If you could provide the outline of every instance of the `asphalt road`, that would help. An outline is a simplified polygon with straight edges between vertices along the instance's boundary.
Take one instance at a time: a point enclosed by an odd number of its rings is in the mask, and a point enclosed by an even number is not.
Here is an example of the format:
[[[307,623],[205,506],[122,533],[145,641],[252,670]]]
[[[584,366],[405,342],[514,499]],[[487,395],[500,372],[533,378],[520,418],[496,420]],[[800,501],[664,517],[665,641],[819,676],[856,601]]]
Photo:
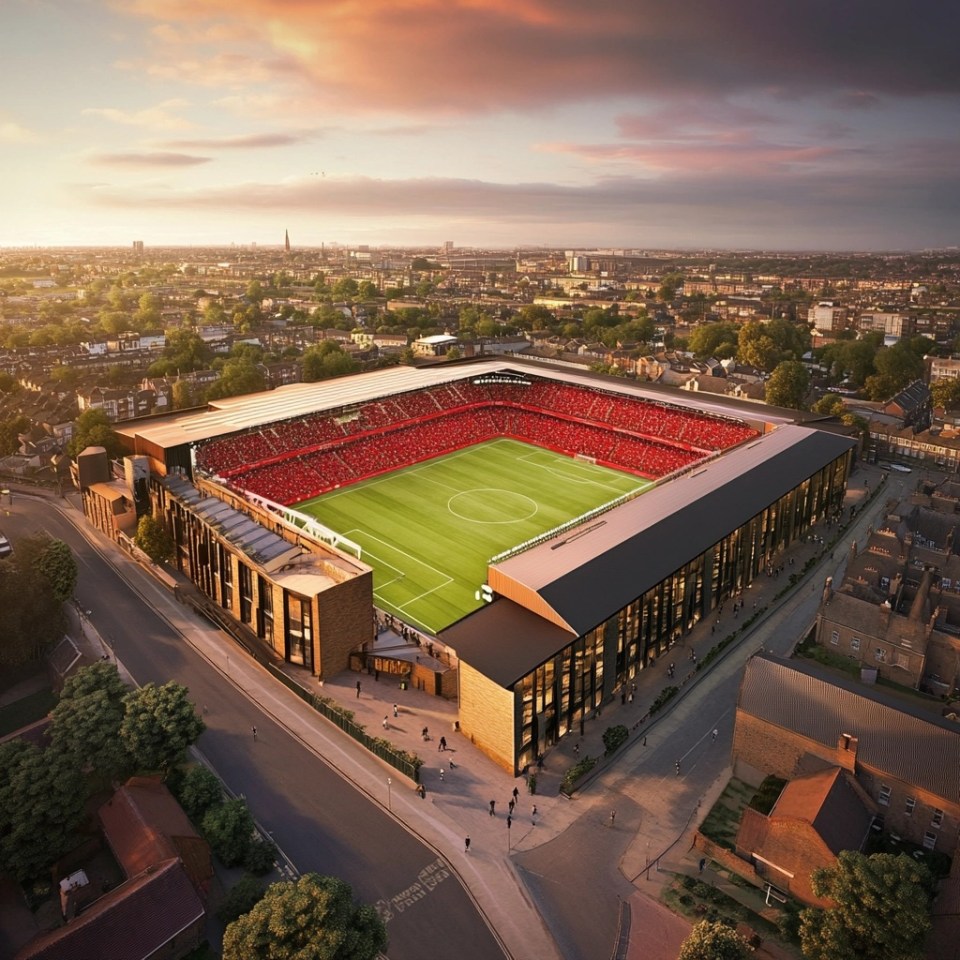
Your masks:
[[[131,676],[140,684],[173,680],[188,686],[195,703],[207,707],[207,729],[196,744],[232,792],[244,795],[254,814],[301,873],[311,871],[337,876],[348,882],[361,902],[391,901],[419,883],[419,894],[387,920],[390,960],[420,960],[425,956],[442,960],[488,960],[506,955],[463,886],[439,855],[374,804],[228,682],[134,591],[113,563],[126,561],[96,550],[49,501],[17,495],[10,515],[0,518],[0,529],[12,539],[41,530],[70,544],[78,560],[77,599]],[[258,728],[257,742],[253,741],[251,726]]]

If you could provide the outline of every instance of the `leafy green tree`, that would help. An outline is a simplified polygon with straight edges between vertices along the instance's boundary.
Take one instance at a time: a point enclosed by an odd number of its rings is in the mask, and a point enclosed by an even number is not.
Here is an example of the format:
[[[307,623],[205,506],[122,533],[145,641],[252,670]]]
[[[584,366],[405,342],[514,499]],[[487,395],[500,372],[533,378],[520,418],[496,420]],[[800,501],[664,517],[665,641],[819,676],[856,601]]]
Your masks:
[[[827,393],[812,405],[812,411],[825,415],[838,417],[842,415],[844,411],[843,399],[840,395],[833,393]]]
[[[251,843],[255,827],[254,820],[245,800],[236,798],[209,808],[202,820],[202,831],[215,855],[228,867],[233,867],[243,863]]]
[[[213,358],[213,352],[207,343],[196,333],[188,329],[182,329],[168,332],[162,358],[150,366],[148,371],[151,376],[174,376],[209,368]]]
[[[220,377],[206,389],[206,397],[207,401],[262,391],[265,387],[265,382],[263,374],[250,360],[242,357],[228,359],[222,368]]]
[[[704,920],[696,924],[682,944],[678,960],[748,960],[753,951],[747,940],[726,924]]]
[[[954,410],[960,407],[960,379],[942,379],[930,383],[931,394],[935,406],[950,410]]]
[[[132,756],[137,769],[166,771],[201,734],[206,727],[188,697],[188,689],[172,680],[161,686],[151,683],[125,695],[125,714],[120,730],[121,739]]]
[[[79,415],[73,426],[72,438],[68,445],[67,450],[71,457],[75,457],[89,446],[100,446],[105,448],[110,459],[115,459],[122,455],[122,448],[119,440],[106,414],[101,409],[88,409]]]
[[[0,872],[8,872],[21,882],[38,876],[74,845],[76,829],[82,821],[86,793],[82,774],[70,758],[53,749],[42,750],[20,739],[0,744]]]
[[[333,296],[340,300],[351,300],[356,297],[359,287],[356,280],[348,277],[337,280],[332,289]]]
[[[18,451],[20,446],[19,435],[30,429],[30,420],[26,416],[18,415],[7,420],[0,422],[0,456],[6,456],[14,454]]]
[[[695,356],[703,358],[714,357],[721,359],[727,359],[735,356],[738,349],[738,326],[728,321],[706,323],[699,326],[690,334],[688,345],[689,350],[693,352]]]
[[[386,927],[373,907],[354,903],[351,887],[341,880],[308,872],[295,882],[282,882],[271,885],[264,896],[250,912],[231,923],[224,933],[223,960],[359,960],[372,960],[387,947]]]
[[[809,389],[809,374],[804,364],[798,361],[782,361],[775,369],[765,384],[765,402],[772,405],[797,409],[803,409],[804,400]]]
[[[834,960],[841,957],[862,960],[921,960],[925,956],[924,940],[930,925],[929,910],[934,883],[929,870],[908,855],[876,854],[868,857],[854,851],[842,851],[834,867],[817,869],[811,877],[812,890],[818,896],[834,903],[829,909],[808,908],[801,913],[800,937],[803,954],[809,960]]]
[[[123,702],[114,699],[106,689],[98,689],[81,696],[62,698],[51,713],[50,737],[52,746],[63,756],[68,758],[77,768],[87,774],[94,773],[103,787],[131,769],[130,757],[118,735],[124,714]]]
[[[312,382],[356,372],[358,364],[333,340],[325,340],[308,348],[304,353],[302,360],[302,374],[304,382]]]
[[[156,564],[161,564],[171,559],[174,554],[175,545],[173,540],[163,523],[151,515],[144,515],[139,519],[134,540],[136,546],[140,549]]]
[[[743,363],[765,371],[772,371],[776,366],[780,358],[780,352],[776,343],[772,337],[768,336],[762,323],[753,321],[744,324],[740,329],[738,337],[738,359]]]
[[[44,576],[29,562],[29,557],[22,555],[21,549],[28,538],[18,541],[16,555],[0,562],[0,664],[15,665],[38,659],[46,649],[62,637],[66,626],[66,618],[61,604],[51,602],[50,587]]]
[[[378,297],[379,292],[375,284],[367,279],[359,282],[357,293],[357,299],[363,301],[371,300]]]
[[[224,802],[223,786],[218,777],[206,767],[198,764],[190,767],[184,775],[177,791],[178,800],[192,820],[199,823],[212,808]]]
[[[177,410],[187,409],[197,405],[194,395],[193,385],[190,381],[184,380],[178,380],[172,384],[172,400],[174,409]]]
[[[57,604],[61,604],[73,597],[78,575],[78,568],[72,551],[68,544],[61,540],[49,538],[45,534],[20,540],[19,550],[32,551],[32,544],[37,540],[39,548],[32,558],[33,565],[49,586],[50,594]]]
[[[60,697],[60,702],[81,698],[97,692],[104,692],[110,701],[123,710],[123,701],[129,689],[122,679],[115,663],[101,660],[81,668],[69,676],[64,683]]]

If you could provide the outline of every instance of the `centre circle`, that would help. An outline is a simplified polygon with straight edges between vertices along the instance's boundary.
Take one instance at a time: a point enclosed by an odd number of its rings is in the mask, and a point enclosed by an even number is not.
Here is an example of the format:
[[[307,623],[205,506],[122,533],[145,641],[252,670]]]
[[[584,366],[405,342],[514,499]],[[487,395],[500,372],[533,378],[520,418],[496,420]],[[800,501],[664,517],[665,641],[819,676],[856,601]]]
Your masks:
[[[505,524],[525,521],[536,514],[538,510],[538,503],[526,495],[498,488],[477,488],[460,492],[449,499],[447,506],[451,514],[460,519],[470,522],[488,524]]]

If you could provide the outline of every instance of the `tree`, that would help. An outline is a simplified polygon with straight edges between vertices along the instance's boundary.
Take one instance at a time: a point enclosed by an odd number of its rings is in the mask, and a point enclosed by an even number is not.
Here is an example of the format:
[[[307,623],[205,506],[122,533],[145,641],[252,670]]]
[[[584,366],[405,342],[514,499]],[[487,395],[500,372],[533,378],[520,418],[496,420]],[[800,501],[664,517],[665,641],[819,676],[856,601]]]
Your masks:
[[[103,786],[130,769],[130,757],[118,735],[124,714],[123,702],[113,698],[108,690],[100,689],[82,695],[61,699],[51,714],[50,738],[52,746],[63,756],[69,758],[76,768],[86,773],[95,773]]]
[[[262,391],[266,387],[263,373],[248,359],[241,357],[228,359],[223,367],[219,378],[206,389],[206,396],[207,401]]]
[[[724,923],[704,920],[695,925],[681,947],[678,960],[748,960],[753,951],[746,939]]]
[[[358,368],[357,364],[334,340],[326,340],[308,348],[304,353],[302,360],[302,374],[304,382],[312,382],[355,372]]]
[[[89,446],[100,446],[105,448],[110,459],[115,459],[121,455],[122,449],[120,442],[106,414],[101,409],[88,409],[79,415],[73,426],[72,438],[67,448],[67,452],[74,458]]]
[[[956,410],[960,404],[960,379],[942,379],[930,383],[930,389],[934,405],[949,410]]]
[[[765,384],[765,402],[772,405],[797,409],[803,409],[804,399],[809,389],[809,374],[805,366],[800,361],[782,361],[775,369]]]
[[[134,540],[136,546],[140,549],[156,564],[162,564],[173,557],[175,546],[174,542],[163,523],[151,515],[144,515],[139,519]]]
[[[178,800],[192,820],[201,823],[208,811],[223,802],[223,787],[218,777],[206,767],[198,764],[190,767],[184,775],[177,791]]]
[[[172,397],[173,409],[178,410],[186,409],[196,405],[196,401],[194,395],[193,385],[190,381],[184,380],[176,380],[172,386]]]
[[[119,734],[138,769],[166,771],[201,734],[206,727],[188,698],[188,689],[172,680],[161,686],[150,683],[126,695],[124,699],[126,710]]]
[[[15,555],[0,562],[0,664],[16,665],[38,659],[44,650],[62,637],[66,624],[66,620],[61,603],[51,603],[49,585],[44,577],[22,553],[26,542],[34,538],[20,538]]]
[[[51,596],[58,605],[73,597],[78,574],[77,564],[69,545],[61,540],[39,535],[21,540],[19,546],[20,550],[30,550],[32,542],[39,541],[39,549],[32,560],[33,566],[48,584]]]
[[[738,337],[738,357],[741,363],[766,371],[772,371],[776,366],[780,358],[780,352],[774,339],[767,335],[763,323],[749,322],[741,326]]]
[[[800,936],[803,955],[811,960],[833,960],[840,957],[855,957],[859,960],[921,960],[924,956],[924,939],[930,926],[929,909],[934,883],[929,870],[908,855],[876,854],[868,857],[854,851],[842,851],[834,866],[815,870],[811,878],[812,889],[817,896],[833,902],[833,906],[827,909],[809,908],[801,913]]]
[[[351,887],[342,880],[309,872],[296,881],[273,884],[252,910],[229,925],[224,933],[223,960],[335,960],[373,960],[387,945],[386,927],[372,906],[354,903]]]
[[[30,427],[30,420],[25,416],[19,415],[0,423],[0,456],[7,456],[18,452],[20,445],[19,435],[26,432]]]
[[[359,287],[357,281],[352,278],[346,277],[338,280],[334,285],[332,289],[333,296],[340,300],[351,300],[357,295]]]
[[[229,868],[243,863],[250,845],[255,828],[254,820],[245,800],[236,798],[210,807],[202,818],[202,831],[215,855]]]
[[[735,324],[725,321],[702,324],[690,334],[688,348],[698,357],[715,357],[719,359],[727,359],[735,356],[738,348],[738,329]]]
[[[265,889],[262,882],[250,874],[244,874],[228,892],[216,914],[221,923],[228,925],[241,916],[249,912],[264,895]]]
[[[0,872],[8,872],[21,882],[36,877],[74,845],[76,829],[82,820],[86,795],[82,774],[70,758],[53,749],[42,750],[22,740],[14,740],[0,745]]]

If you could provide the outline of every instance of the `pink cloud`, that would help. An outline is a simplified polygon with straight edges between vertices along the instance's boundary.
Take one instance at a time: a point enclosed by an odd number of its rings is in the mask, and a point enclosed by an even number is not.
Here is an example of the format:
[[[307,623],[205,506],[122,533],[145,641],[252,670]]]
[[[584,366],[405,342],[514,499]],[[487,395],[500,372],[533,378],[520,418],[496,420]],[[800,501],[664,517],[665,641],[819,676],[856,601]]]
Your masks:
[[[273,81],[307,83],[319,102],[347,109],[459,113],[665,93],[713,97],[740,91],[760,91],[789,99],[815,92],[858,91],[859,107],[879,92],[907,95],[960,90],[960,61],[953,48],[958,16],[952,4],[926,3],[923,16],[905,16],[893,0],[809,0],[802,4],[766,4],[753,0],[735,0],[713,5],[694,0],[591,0],[406,0],[340,0],[133,0],[121,9],[157,23],[154,73],[209,84],[211,76],[236,84]],[[239,59],[231,65],[223,48],[231,46]]]

